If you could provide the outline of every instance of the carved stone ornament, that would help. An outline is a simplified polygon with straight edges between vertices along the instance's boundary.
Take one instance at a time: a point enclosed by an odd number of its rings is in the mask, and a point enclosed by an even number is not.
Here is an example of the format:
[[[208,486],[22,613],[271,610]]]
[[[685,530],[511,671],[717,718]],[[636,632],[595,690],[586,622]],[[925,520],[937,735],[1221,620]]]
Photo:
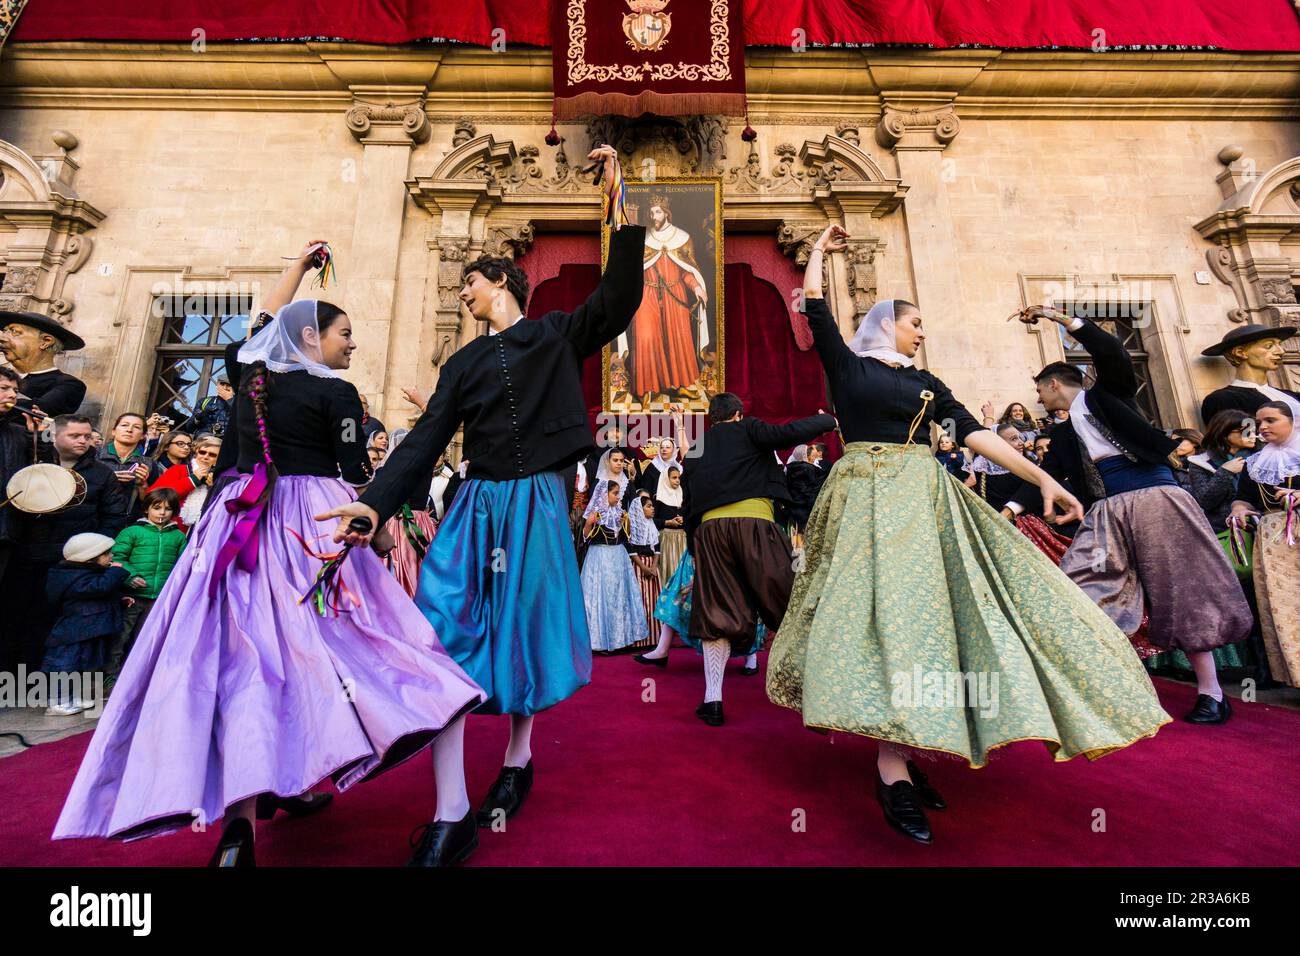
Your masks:
[[[395,104],[391,101],[383,104],[369,103],[358,103],[347,111],[345,119],[348,128],[357,140],[364,142],[380,142],[400,144],[404,138],[409,144],[421,144],[427,142],[431,135],[431,126],[422,103]]]
[[[5,275],[2,291],[7,293],[20,294],[30,294],[36,291],[41,272],[40,267],[30,266],[11,266]]]
[[[469,245],[469,238],[439,238],[438,243],[440,261],[438,268],[438,288],[440,308],[458,310],[459,306],[458,294],[463,283],[463,269]]]
[[[515,258],[524,252],[532,242],[534,237],[534,228],[532,223],[527,221],[492,222],[488,227],[483,252],[488,255]]]
[[[1294,289],[1288,278],[1269,278],[1261,281],[1259,285],[1263,301],[1269,305],[1296,305],[1297,301]]]
[[[960,133],[960,121],[953,106],[949,105],[930,109],[900,109],[886,104],[876,130],[876,141],[883,147],[892,149],[899,145],[909,134],[922,134],[918,138],[925,143],[924,133],[929,132],[938,148],[946,147]]]
[[[856,314],[863,315],[875,304],[877,295],[877,274],[874,263],[876,254],[883,246],[878,240],[872,239],[850,240],[846,252],[847,276],[849,290],[852,297]]]
[[[477,127],[469,117],[462,117],[457,119],[455,123],[452,147],[455,148],[472,139],[477,135]]]

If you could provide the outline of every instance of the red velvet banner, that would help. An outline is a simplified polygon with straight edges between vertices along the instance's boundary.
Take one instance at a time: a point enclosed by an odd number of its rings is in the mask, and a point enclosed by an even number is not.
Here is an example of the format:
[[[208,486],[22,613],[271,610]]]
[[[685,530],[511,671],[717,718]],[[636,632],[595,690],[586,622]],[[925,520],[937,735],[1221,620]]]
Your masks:
[[[969,44],[1006,48],[1087,48],[1143,45],[1207,47],[1230,51],[1300,51],[1300,20],[1290,0],[1017,0],[744,0],[745,46],[789,46],[803,39],[809,44],[908,44],[947,47]],[[30,0],[20,17],[11,41],[72,40],[192,41],[200,28],[208,40],[332,38],[391,44],[438,37],[488,47],[499,37],[508,44],[551,45],[547,3],[510,0],[253,0],[123,0]]]
[[[557,119],[571,118],[582,114],[638,116],[647,112],[663,115],[720,114],[738,116],[745,112],[743,0],[560,0],[551,0],[554,105]]]

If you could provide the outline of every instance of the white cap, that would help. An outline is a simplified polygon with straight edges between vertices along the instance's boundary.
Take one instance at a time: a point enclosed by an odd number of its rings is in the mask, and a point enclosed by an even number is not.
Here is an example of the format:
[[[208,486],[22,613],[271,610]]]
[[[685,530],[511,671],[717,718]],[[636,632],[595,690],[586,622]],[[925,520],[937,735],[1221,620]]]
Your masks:
[[[90,562],[111,549],[115,542],[113,538],[97,533],[80,533],[71,537],[64,545],[63,554],[64,559],[70,562],[85,563]]]

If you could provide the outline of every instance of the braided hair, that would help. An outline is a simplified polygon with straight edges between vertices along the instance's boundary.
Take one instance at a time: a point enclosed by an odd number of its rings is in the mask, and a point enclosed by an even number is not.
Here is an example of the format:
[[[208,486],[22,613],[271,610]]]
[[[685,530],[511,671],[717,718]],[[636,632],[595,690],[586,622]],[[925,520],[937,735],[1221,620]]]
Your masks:
[[[259,500],[259,504],[268,500],[277,479],[278,473],[271,455],[267,430],[267,407],[270,385],[269,372],[264,362],[259,361],[248,366],[244,373],[244,389],[254,408],[262,451],[267,473],[267,484]]]

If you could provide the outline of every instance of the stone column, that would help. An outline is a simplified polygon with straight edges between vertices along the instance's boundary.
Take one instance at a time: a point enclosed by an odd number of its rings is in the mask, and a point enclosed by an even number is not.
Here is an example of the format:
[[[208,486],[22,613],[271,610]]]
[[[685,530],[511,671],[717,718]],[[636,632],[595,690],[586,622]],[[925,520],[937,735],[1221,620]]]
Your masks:
[[[886,104],[875,132],[878,144],[895,152],[901,179],[909,184],[904,210],[916,291],[922,314],[930,318],[937,334],[924,344],[926,365],[940,371],[964,368],[981,349],[981,333],[960,320],[966,310],[960,278],[961,259],[953,228],[943,153],[960,132],[960,122],[951,103],[915,103],[907,100],[908,106]]]
[[[382,419],[386,413],[384,397],[394,315],[396,274],[407,193],[406,186],[412,149],[430,138],[430,126],[423,105],[424,88],[371,90],[353,87],[355,104],[346,115],[347,128],[364,147],[358,171],[358,195],[343,306],[353,321],[354,334],[365,347],[358,351],[352,375],[360,391],[372,397],[372,412]]]

